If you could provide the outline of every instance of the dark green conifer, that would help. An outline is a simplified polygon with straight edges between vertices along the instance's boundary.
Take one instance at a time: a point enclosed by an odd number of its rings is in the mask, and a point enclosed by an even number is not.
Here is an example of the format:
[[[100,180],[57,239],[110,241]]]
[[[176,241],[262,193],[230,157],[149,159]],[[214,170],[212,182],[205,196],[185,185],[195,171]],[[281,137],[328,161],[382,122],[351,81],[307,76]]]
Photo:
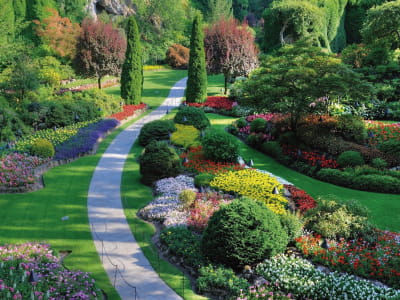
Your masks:
[[[207,77],[205,61],[204,40],[204,36],[203,31],[201,27],[201,22],[200,17],[198,14],[194,19],[192,29],[190,44],[190,54],[188,70],[188,78],[186,92],[186,101],[200,103],[205,102],[207,94]]]
[[[124,64],[123,64],[121,76],[121,97],[126,100],[126,104],[138,104],[141,102],[141,98],[143,82],[143,71],[142,54],[142,50],[140,42],[139,31],[135,19],[132,15],[128,20],[127,29],[127,47]]]

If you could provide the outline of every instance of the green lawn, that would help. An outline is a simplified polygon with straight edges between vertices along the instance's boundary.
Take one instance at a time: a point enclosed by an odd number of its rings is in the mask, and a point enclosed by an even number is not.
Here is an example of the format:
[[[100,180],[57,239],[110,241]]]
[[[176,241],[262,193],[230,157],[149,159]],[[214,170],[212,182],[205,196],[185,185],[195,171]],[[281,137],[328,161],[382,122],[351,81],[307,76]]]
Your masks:
[[[44,177],[46,187],[39,191],[22,194],[0,194],[0,244],[7,243],[15,243],[29,241],[45,242],[51,244],[55,250],[72,250],[72,254],[65,259],[66,266],[71,269],[79,269],[92,272],[99,286],[106,291],[110,299],[119,299],[118,295],[112,286],[102,266],[92,240],[87,214],[87,194],[92,174],[102,154],[116,135],[135,120],[132,120],[114,132],[101,143],[96,155],[84,157],[72,163],[54,168],[47,172]],[[145,72],[144,87],[149,95],[151,87],[156,87],[161,91],[148,99],[152,105],[158,105],[165,99],[171,86],[186,75],[183,71],[169,71],[151,72]],[[70,217],[65,222],[60,219],[65,216]],[[154,76],[157,73],[162,76]]]
[[[287,180],[308,193],[315,198],[334,200],[340,202],[345,202],[353,200],[369,208],[371,215],[371,221],[380,229],[400,232],[400,195],[375,193],[355,190],[341,187],[320,181],[304,175],[288,168],[280,164],[270,157],[249,147],[244,143],[240,143],[242,157],[246,160],[253,159],[255,168],[266,170]],[[215,127],[223,128],[233,122],[234,118],[212,114],[207,114],[212,123]]]

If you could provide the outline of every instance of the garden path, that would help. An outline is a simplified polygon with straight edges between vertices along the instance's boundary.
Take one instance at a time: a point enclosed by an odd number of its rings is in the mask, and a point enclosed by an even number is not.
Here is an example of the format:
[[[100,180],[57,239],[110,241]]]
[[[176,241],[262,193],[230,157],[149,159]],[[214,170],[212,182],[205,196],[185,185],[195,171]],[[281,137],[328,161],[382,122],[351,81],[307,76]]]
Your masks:
[[[144,255],[133,235],[127,222],[122,204],[120,190],[121,181],[124,165],[131,148],[139,134],[141,127],[146,123],[160,118],[173,108],[179,105],[186,86],[186,77],[175,84],[163,104],[146,116],[134,123],[119,134],[108,147],[98,164],[93,174],[88,194],[88,216],[91,227],[92,235],[97,251],[102,260],[103,265],[112,283],[123,300],[148,300],[166,299],[170,300],[181,299],[158,275]]]

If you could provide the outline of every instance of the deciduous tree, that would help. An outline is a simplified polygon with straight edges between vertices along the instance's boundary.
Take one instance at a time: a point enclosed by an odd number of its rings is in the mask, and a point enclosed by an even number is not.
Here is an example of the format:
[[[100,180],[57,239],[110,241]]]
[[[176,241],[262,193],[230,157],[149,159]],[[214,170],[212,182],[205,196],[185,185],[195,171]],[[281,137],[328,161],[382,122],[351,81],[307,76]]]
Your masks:
[[[207,18],[208,22],[213,23],[222,18],[231,18],[233,15],[232,4],[232,0],[208,0],[208,5]]]
[[[200,103],[205,102],[207,94],[207,77],[205,61],[204,42],[204,37],[200,17],[198,14],[193,21],[191,38],[190,45],[189,61],[188,72],[188,76],[186,92],[186,101]]]
[[[75,65],[78,71],[83,75],[96,77],[98,80],[98,85],[101,89],[101,78],[107,75],[119,75],[123,61],[125,57],[126,43],[125,37],[116,29],[114,29],[111,23],[107,24],[89,19],[85,19],[82,24],[82,28],[81,33],[78,39],[77,50],[77,54],[75,60]]]
[[[127,41],[127,47],[125,55],[125,60],[122,68],[121,81],[121,97],[125,99],[127,104],[138,104],[141,102],[141,98],[143,83],[143,73],[142,50],[141,46],[139,33],[135,18],[132,15],[128,20],[126,37]]]
[[[43,42],[47,44],[54,52],[57,56],[69,59],[73,59],[76,53],[77,40],[80,33],[80,27],[77,23],[73,23],[66,17],[61,17],[58,13],[56,9],[46,8],[50,15],[42,20],[44,21],[34,20],[33,22],[37,25],[36,30],[37,34],[41,37]]]
[[[225,94],[227,91],[227,82],[231,77],[246,76],[258,65],[257,53],[257,49],[254,43],[254,38],[246,23],[241,24],[233,18],[229,19],[221,19],[216,23],[205,29],[205,46],[207,66],[208,71],[213,74],[224,73],[225,83]]]

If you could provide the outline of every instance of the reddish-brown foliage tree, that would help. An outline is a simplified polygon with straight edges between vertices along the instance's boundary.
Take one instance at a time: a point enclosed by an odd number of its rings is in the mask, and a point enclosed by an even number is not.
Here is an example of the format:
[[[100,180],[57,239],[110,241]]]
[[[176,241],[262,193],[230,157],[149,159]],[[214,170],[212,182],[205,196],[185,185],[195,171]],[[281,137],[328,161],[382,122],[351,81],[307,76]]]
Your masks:
[[[77,50],[77,54],[75,58],[75,64],[77,71],[84,75],[89,76],[97,77],[99,89],[101,86],[101,78],[107,75],[117,75],[120,73],[122,64],[125,58],[126,42],[125,36],[116,29],[114,29],[111,23],[107,24],[100,21],[95,21],[91,19],[85,19],[82,23],[82,28],[81,33],[78,39]]]
[[[77,39],[80,33],[80,27],[78,23],[73,23],[66,17],[61,17],[56,9],[51,8],[47,8],[48,14],[49,12],[49,17],[43,19],[43,21],[36,20],[32,21],[37,25],[35,29],[37,35],[41,37],[43,42],[47,44],[54,52],[54,53],[60,57],[71,59],[75,56],[76,52]]]
[[[189,60],[189,48],[183,46],[183,45],[178,44],[174,44],[167,50],[166,57],[166,61],[172,68],[179,69],[187,69]]]
[[[205,29],[205,39],[204,44],[206,55],[207,69],[212,74],[216,74],[223,73],[225,80],[225,92],[226,94],[228,81],[230,77],[247,76],[252,70],[258,66],[258,62],[257,55],[258,51],[255,45],[253,36],[249,30],[248,25],[245,23],[241,24],[233,18],[227,19],[222,18],[214,24]]]

